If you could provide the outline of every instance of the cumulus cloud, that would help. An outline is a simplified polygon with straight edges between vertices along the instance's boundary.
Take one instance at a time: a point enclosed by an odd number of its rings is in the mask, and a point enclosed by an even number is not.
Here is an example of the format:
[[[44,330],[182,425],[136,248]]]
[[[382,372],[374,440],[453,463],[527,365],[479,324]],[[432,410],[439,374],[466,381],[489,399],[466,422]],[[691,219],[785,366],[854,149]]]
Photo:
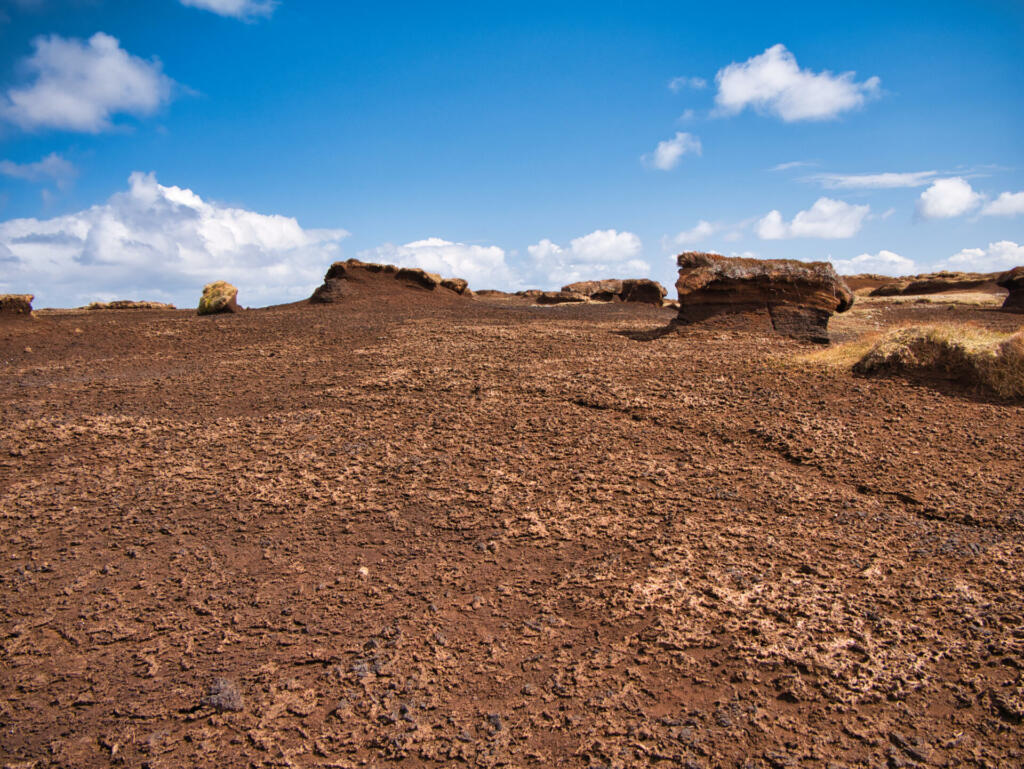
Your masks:
[[[449,241],[434,237],[401,245],[385,244],[374,249],[360,252],[359,257],[368,261],[396,264],[405,267],[416,267],[448,277],[466,278],[472,288],[481,288],[516,285],[517,281],[505,260],[505,250],[496,246],[482,246]]]
[[[715,79],[718,87],[715,99],[719,114],[736,114],[748,107],[776,116],[787,122],[830,119],[846,111],[860,107],[879,92],[879,77],[872,77],[862,82],[856,82],[854,71],[835,75],[827,71],[816,73],[799,67],[793,54],[783,44],[776,44],[760,54],[740,63],[732,63],[718,72]]]
[[[837,189],[886,189],[919,187],[931,183],[938,171],[923,171],[921,172],[889,172],[870,174],[821,174],[811,178],[828,188]]]
[[[969,182],[961,177],[954,177],[935,180],[922,194],[918,202],[918,211],[921,216],[928,219],[956,217],[965,214],[976,208],[982,202],[982,196],[973,190]]]
[[[638,236],[630,232],[619,232],[613,229],[595,231],[587,235],[573,239],[566,248],[544,238],[539,243],[529,246],[527,250],[533,262],[534,270],[547,285],[559,285],[584,280],[614,277],[643,277],[649,274],[651,265],[639,258],[642,251],[642,242]]]
[[[717,225],[705,220],[699,220],[697,224],[691,229],[679,232],[671,240],[672,244],[681,247],[688,246],[706,239],[715,233],[721,228]]]
[[[58,34],[33,40],[34,53],[21,64],[28,77],[26,84],[8,89],[0,98],[0,118],[25,130],[49,128],[96,133],[110,128],[114,114],[141,116],[152,114],[170,99],[173,81],[163,74],[159,61],[148,61],[132,55],[121,48],[118,39],[103,33],[95,33],[88,41],[61,38]]]
[[[938,265],[940,268],[964,271],[991,272],[1006,270],[1019,265],[1024,265],[1024,246],[1008,240],[989,243],[988,248],[964,248]]]
[[[239,287],[243,303],[266,304],[303,298],[321,281],[327,266],[340,256],[339,241],[349,234],[339,229],[303,229],[294,218],[262,214],[207,202],[189,189],[160,185],[153,174],[136,173],[130,177],[128,190],[84,211],[45,220],[30,218],[0,222],[0,254],[6,254],[7,263],[0,273],[0,292],[35,293],[39,306],[75,306],[99,299],[129,298],[171,301],[187,307],[195,302],[204,283],[223,278]]]
[[[914,261],[888,250],[881,250],[875,254],[864,253],[847,260],[835,259],[830,260],[838,272],[843,275],[849,275],[867,273],[872,273],[896,276],[914,274],[916,269]]]
[[[670,170],[677,166],[682,157],[687,153],[699,155],[703,152],[700,139],[686,132],[677,132],[673,138],[660,142],[653,153],[649,156],[645,156],[645,160],[650,166],[659,170]]]
[[[10,177],[32,182],[39,182],[52,181],[62,188],[66,186],[76,174],[76,169],[71,163],[56,153],[52,153],[39,161],[19,164],[8,160],[0,160],[0,174]]]
[[[247,20],[259,16],[270,17],[278,3],[277,0],[179,0],[184,5],[211,11],[217,14]]]
[[[786,222],[778,210],[774,210],[758,221],[757,230],[759,238],[768,240],[805,237],[836,239],[852,237],[860,231],[863,221],[870,211],[870,205],[852,205],[842,201],[822,197],[817,200],[810,209],[798,212],[791,222]]]
[[[1024,214],[1024,192],[1011,193],[1009,192],[1003,192],[994,200],[986,204],[981,210],[981,214],[986,215],[1012,216],[1017,215]]]
[[[703,89],[707,86],[707,82],[704,78],[696,77],[688,77],[683,76],[672,78],[669,82],[667,87],[674,92],[679,92],[685,89],[690,88],[697,90]]]

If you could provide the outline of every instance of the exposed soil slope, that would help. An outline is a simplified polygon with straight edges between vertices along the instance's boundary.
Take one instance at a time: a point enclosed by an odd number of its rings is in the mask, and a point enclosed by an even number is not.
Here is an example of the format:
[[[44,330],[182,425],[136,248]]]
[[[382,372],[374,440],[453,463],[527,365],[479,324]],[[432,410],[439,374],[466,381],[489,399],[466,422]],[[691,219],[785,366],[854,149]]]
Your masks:
[[[9,765],[43,767],[475,766],[558,767],[1021,766],[1024,707],[1024,493],[1024,409],[938,383],[933,387],[792,363],[808,346],[784,338],[688,328],[661,335],[674,311],[636,304],[529,306],[405,288],[388,293],[356,289],[339,304],[287,306],[205,318],[188,311],[57,314],[0,325],[0,754]],[[837,340],[897,321],[973,320],[1005,331],[1019,327],[1019,316],[986,309],[874,304],[832,320]]]

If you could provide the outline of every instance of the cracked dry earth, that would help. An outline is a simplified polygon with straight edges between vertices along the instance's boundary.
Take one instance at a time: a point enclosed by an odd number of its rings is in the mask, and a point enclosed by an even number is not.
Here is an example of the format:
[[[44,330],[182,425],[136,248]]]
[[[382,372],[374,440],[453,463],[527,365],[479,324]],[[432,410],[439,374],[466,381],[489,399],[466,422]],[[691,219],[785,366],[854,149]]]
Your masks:
[[[212,318],[168,311],[56,314],[0,325],[0,766],[11,767],[774,767],[1020,766],[1024,760],[1024,493],[1024,409],[944,384],[868,379],[792,361],[811,347],[787,340],[694,328],[661,336],[646,334],[671,319],[672,311],[623,305],[540,308],[403,291],[326,306],[293,305]],[[832,320],[837,337],[912,319],[967,319],[1008,330],[1021,320],[989,309],[875,304]]]

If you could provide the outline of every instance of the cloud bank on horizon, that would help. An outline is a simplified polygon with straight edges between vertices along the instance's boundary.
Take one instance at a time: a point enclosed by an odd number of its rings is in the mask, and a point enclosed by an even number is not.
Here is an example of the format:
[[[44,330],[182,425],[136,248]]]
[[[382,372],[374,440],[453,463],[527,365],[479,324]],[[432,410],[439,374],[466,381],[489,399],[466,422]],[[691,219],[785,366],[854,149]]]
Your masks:
[[[222,278],[240,287],[242,302],[261,305],[308,298],[331,262],[343,258],[342,243],[350,234],[344,229],[304,229],[295,218],[253,212],[208,201],[189,189],[161,185],[153,174],[135,173],[130,177],[128,189],[89,209],[48,219],[25,218],[0,222],[0,293],[17,293],[30,286],[40,306],[81,306],[89,302],[138,297],[192,306],[203,284]],[[525,248],[529,258],[522,264],[510,263],[505,247],[462,243],[433,236],[401,245],[386,244],[357,252],[360,259],[413,267],[466,279],[476,288],[558,287],[564,284],[613,276],[650,277],[652,267],[643,257],[643,243],[637,234],[608,228],[574,238],[563,246],[545,238]],[[867,210],[824,198],[786,223],[776,210],[755,223],[762,238],[806,237],[847,238],[867,215]],[[946,269],[996,271],[1024,263],[1024,246],[1005,239],[982,248],[961,249],[938,265]],[[862,273],[909,274],[917,270],[915,261],[883,249],[877,253],[832,260],[840,274]],[[689,248],[719,231],[719,227],[703,220],[693,230],[675,235],[674,247]]]
[[[823,61],[797,45],[761,44],[715,62],[711,70],[646,76],[661,90],[677,118],[643,123],[647,138],[625,131],[586,156],[586,174],[628,159],[635,167],[602,186],[608,199],[621,199],[621,214],[606,205],[599,216],[581,216],[575,199],[595,188],[563,174],[556,185],[566,191],[536,208],[525,231],[481,233],[468,220],[438,226],[420,220],[399,239],[383,227],[350,233],[338,226],[306,229],[293,217],[262,213],[201,198],[204,183],[164,187],[153,173],[140,173],[132,156],[128,189],[110,185],[75,207],[68,201],[104,187],[93,182],[99,157],[147,139],[151,147],[196,127],[175,122],[186,101],[195,115],[216,114],[226,127],[247,109],[244,101],[217,111],[225,92],[207,91],[207,75],[225,73],[231,94],[239,76],[288,91],[287,66],[260,42],[254,52],[274,73],[262,80],[229,57],[189,69],[186,60],[126,32],[95,31],[105,16],[97,6],[89,32],[64,35],[44,30],[24,35],[20,50],[9,50],[10,82],[0,85],[0,139],[7,139],[0,166],[0,210],[20,211],[0,222],[0,291],[33,291],[46,304],[82,304],[96,299],[149,298],[191,305],[203,281],[222,278],[239,284],[244,302],[273,303],[307,296],[332,260],[351,255],[463,277],[477,288],[554,288],[574,280],[633,276],[672,281],[674,252],[696,248],[737,255],[831,260],[841,273],[903,274],[931,269],[996,270],[1024,263],[1024,180],[1017,169],[951,150],[944,164],[932,153],[890,164],[879,152],[850,153],[874,132],[875,115],[911,99],[905,80],[895,92],[882,90],[900,74],[896,68],[842,66],[846,49],[835,45]],[[243,47],[248,37],[296,19],[296,6],[276,0],[167,0],[191,31],[217,25]],[[372,219],[331,204],[330,173],[317,167],[352,152],[347,145],[374,147],[357,118],[345,119],[346,139],[322,149],[307,172],[323,202],[313,219],[334,224]],[[519,162],[534,162],[509,144],[481,135],[482,146],[465,158],[508,159],[509,169],[460,198],[471,204],[478,190],[512,188],[525,177]],[[213,165],[233,158],[277,123],[228,129],[218,148],[176,145],[166,157],[186,159],[200,147]],[[454,142],[447,155],[421,143],[420,162],[446,157],[452,169],[462,168],[461,146],[472,141],[449,120]],[[347,185],[375,184],[380,206],[392,191],[374,178],[345,177]],[[457,188],[455,176],[442,166],[433,174],[442,194]],[[553,163],[587,135],[577,129],[546,163]],[[419,127],[392,140],[413,143],[423,131],[412,112],[402,121]],[[777,156],[803,143],[813,146],[804,160]],[[252,191],[240,178],[232,197],[244,200]],[[524,211],[523,201],[506,192],[504,205]],[[376,160],[378,168],[394,165],[392,148]],[[302,153],[302,141],[276,153]],[[416,173],[416,159],[394,178]],[[25,202],[30,193],[39,197],[36,211]],[[560,223],[562,211],[573,213],[571,225]],[[684,202],[674,208],[661,203],[675,197]],[[733,186],[714,184],[725,173]],[[806,194],[817,185],[826,195]]]
[[[243,300],[264,304],[305,298],[322,278],[327,266],[340,256],[339,242],[349,235],[344,229],[303,229],[294,218],[262,214],[208,202],[190,190],[160,185],[153,174],[133,173],[128,190],[113,195],[106,203],[72,214],[46,219],[16,219],[0,223],[0,293],[17,292],[27,285],[44,304],[78,306],[93,301],[139,296],[188,306],[197,301],[202,284],[223,278],[239,287]]]

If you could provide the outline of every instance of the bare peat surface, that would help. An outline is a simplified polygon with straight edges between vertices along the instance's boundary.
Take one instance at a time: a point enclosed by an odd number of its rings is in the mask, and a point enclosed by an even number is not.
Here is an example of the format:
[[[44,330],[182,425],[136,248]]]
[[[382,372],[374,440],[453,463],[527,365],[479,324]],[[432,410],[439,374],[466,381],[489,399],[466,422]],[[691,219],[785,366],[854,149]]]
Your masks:
[[[691,767],[1021,766],[1024,710],[1024,409],[947,384],[874,379],[792,361],[814,346],[779,337],[691,327],[657,335],[675,311],[634,304],[535,306],[498,297],[492,303],[404,288],[383,296],[356,294],[332,305],[299,304],[204,318],[187,311],[71,312],[0,321],[0,765],[15,767]],[[1009,331],[1020,317],[986,308],[882,303],[832,319],[836,341],[897,321],[969,320]]]

